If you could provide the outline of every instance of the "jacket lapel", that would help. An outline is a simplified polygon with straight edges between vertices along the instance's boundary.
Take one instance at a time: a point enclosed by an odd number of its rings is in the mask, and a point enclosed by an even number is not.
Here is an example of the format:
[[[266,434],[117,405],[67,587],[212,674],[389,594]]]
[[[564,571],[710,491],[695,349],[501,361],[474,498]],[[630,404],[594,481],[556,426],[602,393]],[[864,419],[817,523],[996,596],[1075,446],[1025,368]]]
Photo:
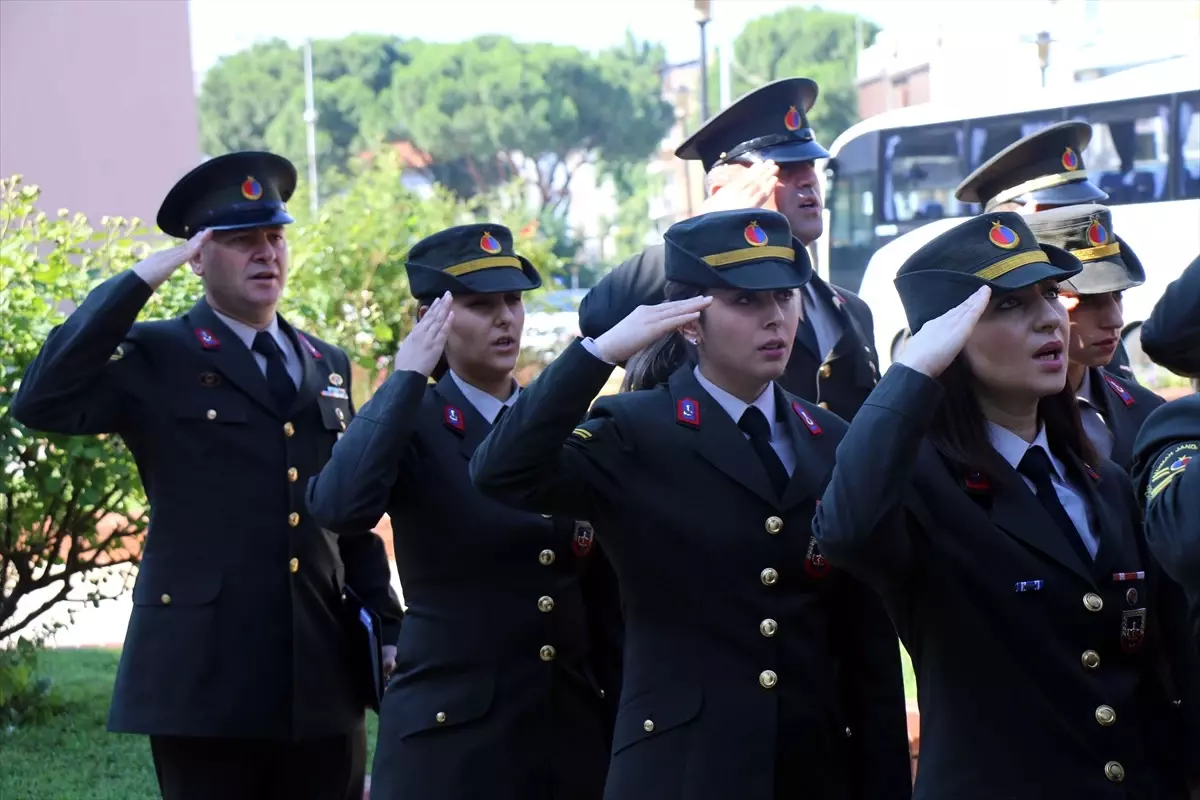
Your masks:
[[[279,414],[270,395],[267,382],[252,353],[230,328],[221,321],[204,299],[200,299],[183,318],[194,345],[212,365],[232,383],[272,413]]]
[[[796,505],[815,499],[832,472],[824,466],[826,460],[824,454],[818,451],[817,439],[825,433],[818,426],[813,430],[803,423],[793,405],[796,401],[776,385],[775,390],[778,415],[789,436],[795,458],[795,467],[782,500],[781,509],[787,510]]]
[[[460,451],[465,458],[469,460],[488,434],[492,427],[461,391],[448,370],[435,386],[435,391],[442,403],[441,414],[442,424],[460,439]]]
[[[999,528],[1068,568],[1091,583],[1093,579],[1091,565],[1085,565],[1037,499],[1034,493],[1026,486],[1018,473],[1010,467],[1006,467],[1007,471],[999,486],[994,489],[995,496],[991,506],[992,522]]]
[[[1097,368],[1089,368],[1089,382],[1093,400],[1097,402],[1104,421],[1113,439],[1113,449],[1108,459],[1120,465],[1128,465],[1132,459],[1132,448],[1136,430],[1129,430],[1129,411],[1133,406],[1126,406],[1109,384],[1103,371]]]
[[[810,281],[813,292],[820,301],[822,307],[818,313],[833,313],[838,322],[840,330],[840,336],[829,352],[821,355],[825,364],[844,358],[852,359],[855,365],[855,380],[859,385],[872,386],[875,382],[875,374],[869,359],[863,351],[863,346],[868,344],[865,333],[861,328],[856,317],[850,313],[847,302],[832,286],[814,274]]]
[[[289,415],[294,415],[298,409],[315,400],[323,389],[328,385],[329,372],[318,364],[310,345],[300,341],[299,333],[280,316],[279,321],[280,327],[291,343],[299,357],[302,368],[300,384]]]
[[[1083,494],[1089,510],[1089,523],[1099,546],[1091,569],[1098,580],[1102,579],[1105,574],[1109,573],[1120,546],[1119,532],[1113,524],[1122,512],[1117,508],[1110,508],[1105,500],[1102,488],[1102,480],[1097,472],[1079,459],[1072,456],[1068,465],[1072,487]]]
[[[700,456],[731,479],[775,506],[780,502],[763,465],[740,429],[724,410],[696,381],[689,363],[674,372],[670,380],[670,388],[674,406],[673,412],[681,432]]]

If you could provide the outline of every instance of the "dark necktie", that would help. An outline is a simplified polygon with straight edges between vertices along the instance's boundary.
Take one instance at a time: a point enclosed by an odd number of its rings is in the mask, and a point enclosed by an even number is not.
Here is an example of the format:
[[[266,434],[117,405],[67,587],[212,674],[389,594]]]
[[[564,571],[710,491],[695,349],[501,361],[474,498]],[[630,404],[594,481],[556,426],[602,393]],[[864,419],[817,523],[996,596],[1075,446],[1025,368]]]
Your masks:
[[[1085,565],[1090,566],[1094,561],[1086,547],[1079,532],[1061,504],[1052,482],[1051,463],[1045,450],[1038,445],[1028,448],[1018,467],[1019,472],[1034,483],[1037,498],[1061,532],[1067,539],[1072,548],[1080,557]]]
[[[798,327],[796,336],[799,341],[805,345],[820,359],[824,359],[825,354],[821,352],[815,329],[814,318],[815,304],[804,289],[800,289],[804,315]]]
[[[778,496],[782,498],[789,480],[788,474],[783,464],[771,446],[770,441],[770,426],[765,416],[760,409],[750,405],[744,412],[738,424],[739,428],[749,436],[749,441],[761,461]]]
[[[280,348],[274,338],[264,330],[256,334],[252,349],[263,356],[267,361],[266,377],[270,393],[280,413],[286,414],[296,397],[296,387],[287,371]]]
[[[509,405],[502,405],[495,417],[492,423],[493,427],[498,426],[508,410],[509,410]]]

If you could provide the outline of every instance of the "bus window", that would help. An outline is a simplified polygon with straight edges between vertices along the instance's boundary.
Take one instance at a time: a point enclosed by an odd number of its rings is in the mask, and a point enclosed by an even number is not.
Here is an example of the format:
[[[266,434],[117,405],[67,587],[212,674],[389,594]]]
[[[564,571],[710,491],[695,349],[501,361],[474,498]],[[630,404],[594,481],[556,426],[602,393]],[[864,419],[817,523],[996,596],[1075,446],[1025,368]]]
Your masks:
[[[1182,152],[1175,154],[1179,164],[1179,178],[1178,197],[1182,199],[1189,198],[1200,198],[1200,93],[1183,96],[1180,101],[1179,138]]]
[[[1157,201],[1167,199],[1170,106],[1165,100],[1141,100],[1072,110],[1074,118],[1088,121],[1094,130],[1091,142],[1083,154],[1090,180],[1109,195],[1106,206]]]
[[[964,177],[964,153],[962,127],[956,125],[906,129],[884,133],[883,204],[883,219],[888,222],[926,221],[964,215],[964,208],[953,196],[955,189]]]

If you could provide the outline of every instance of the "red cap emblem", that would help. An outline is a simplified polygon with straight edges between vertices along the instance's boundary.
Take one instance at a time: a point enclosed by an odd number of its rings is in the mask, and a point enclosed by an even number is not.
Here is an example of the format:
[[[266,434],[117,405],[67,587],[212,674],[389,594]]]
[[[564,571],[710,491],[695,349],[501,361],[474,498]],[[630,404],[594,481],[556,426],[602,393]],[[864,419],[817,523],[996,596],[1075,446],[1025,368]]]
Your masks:
[[[254,201],[260,199],[263,193],[262,186],[256,179],[251,176],[247,176],[246,180],[241,184],[241,192],[246,199]]]
[[[481,238],[480,242],[480,246],[482,250],[490,254],[495,254],[501,252],[501,245],[489,232],[485,232]]]
[[[1078,156],[1072,148],[1066,146],[1061,158],[1061,163],[1064,169],[1068,171],[1075,171],[1079,169],[1080,164]]]
[[[790,131],[795,131],[803,127],[803,117],[794,105],[789,108],[785,115],[784,120],[785,127]]]
[[[1109,243],[1109,234],[1102,224],[1097,218],[1093,218],[1087,230],[1087,239],[1090,245],[1094,247],[1102,246]]]
[[[767,236],[763,230],[758,225],[756,220],[744,228],[744,239],[752,246],[758,247],[767,244]]]
[[[997,221],[993,221],[993,226],[989,233],[989,241],[994,245],[1003,249],[1012,249],[1018,246],[1020,242],[1018,234],[1010,228]]]

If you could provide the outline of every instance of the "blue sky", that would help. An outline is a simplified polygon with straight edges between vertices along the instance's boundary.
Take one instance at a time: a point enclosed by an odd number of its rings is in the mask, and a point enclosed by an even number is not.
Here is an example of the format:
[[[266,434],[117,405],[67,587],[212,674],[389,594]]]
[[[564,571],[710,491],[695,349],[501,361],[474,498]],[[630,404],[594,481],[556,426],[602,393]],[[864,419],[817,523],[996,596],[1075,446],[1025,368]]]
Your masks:
[[[503,2],[481,0],[251,0],[190,0],[193,67],[200,74],[221,57],[274,35],[296,43],[306,37],[337,38],[355,32],[386,33],[435,41],[458,41],[489,33],[508,35],[519,40],[569,44],[588,49],[599,49],[621,41],[627,28],[640,38],[663,42],[672,61],[690,60],[698,55],[698,34],[691,0],[510,0]],[[933,0],[828,0],[819,4],[825,8],[861,14],[885,26],[902,25],[926,17],[917,6],[926,6],[944,20],[969,3]],[[709,39],[712,45],[736,35],[748,20],[793,5],[812,5],[782,0],[713,0]]]

